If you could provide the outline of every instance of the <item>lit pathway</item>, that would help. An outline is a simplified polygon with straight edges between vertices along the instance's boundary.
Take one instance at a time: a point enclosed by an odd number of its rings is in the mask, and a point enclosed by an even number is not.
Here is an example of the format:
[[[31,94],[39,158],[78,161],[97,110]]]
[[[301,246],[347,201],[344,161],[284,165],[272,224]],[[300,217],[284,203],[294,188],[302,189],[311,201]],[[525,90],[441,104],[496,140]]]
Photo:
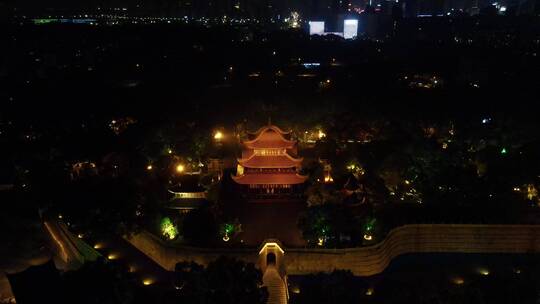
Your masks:
[[[109,239],[87,244],[90,240],[84,239],[74,236],[62,222],[54,220],[44,222],[44,226],[52,242],[52,247],[55,257],[55,263],[57,268],[65,270],[74,270],[79,268],[84,262],[96,260],[100,254],[110,260],[119,260],[125,263],[129,266],[129,271],[133,273],[141,285],[172,285],[172,273],[165,270],[144,254],[120,237],[111,236]]]
[[[268,266],[263,276],[263,283],[267,288],[269,295],[268,299],[267,304],[287,304],[286,290],[285,284],[274,265],[268,265]]]

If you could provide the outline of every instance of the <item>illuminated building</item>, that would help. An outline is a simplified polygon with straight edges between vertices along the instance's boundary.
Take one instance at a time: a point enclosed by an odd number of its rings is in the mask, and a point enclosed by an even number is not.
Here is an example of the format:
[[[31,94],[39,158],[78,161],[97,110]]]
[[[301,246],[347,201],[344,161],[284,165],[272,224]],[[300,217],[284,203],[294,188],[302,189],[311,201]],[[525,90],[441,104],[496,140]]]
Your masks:
[[[177,179],[177,183],[172,187],[168,191],[171,197],[167,208],[177,210],[181,213],[186,213],[192,210],[205,206],[208,202],[206,198],[206,189],[199,184],[199,175],[183,175]]]
[[[344,30],[343,37],[346,39],[353,39],[357,37],[358,29],[358,20],[354,19],[348,19],[344,20]]]
[[[243,142],[244,148],[242,154],[242,158],[238,160],[237,175],[233,176],[233,180],[242,187],[243,192],[247,194],[251,197],[269,197],[289,196],[298,193],[305,181],[307,177],[299,174],[302,162],[302,158],[296,158],[297,152],[296,142],[290,139],[290,132],[286,132],[273,125],[268,125],[251,134],[253,139],[249,140]]]
[[[309,31],[310,35],[324,35],[325,31],[325,22],[323,21],[309,21]]]

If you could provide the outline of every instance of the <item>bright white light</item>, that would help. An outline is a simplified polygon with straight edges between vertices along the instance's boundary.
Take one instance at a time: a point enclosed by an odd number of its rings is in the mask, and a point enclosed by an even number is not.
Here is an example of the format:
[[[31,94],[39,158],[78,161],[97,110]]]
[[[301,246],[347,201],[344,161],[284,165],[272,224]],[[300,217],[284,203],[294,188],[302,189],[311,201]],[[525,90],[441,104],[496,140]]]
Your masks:
[[[309,21],[309,27],[310,35],[323,35],[325,30],[325,22],[323,21]]]
[[[499,9],[500,12],[504,12],[508,9],[504,6],[501,6]]]
[[[346,39],[352,39],[356,38],[358,31],[358,20],[354,19],[348,19],[344,20],[344,30],[343,37]]]

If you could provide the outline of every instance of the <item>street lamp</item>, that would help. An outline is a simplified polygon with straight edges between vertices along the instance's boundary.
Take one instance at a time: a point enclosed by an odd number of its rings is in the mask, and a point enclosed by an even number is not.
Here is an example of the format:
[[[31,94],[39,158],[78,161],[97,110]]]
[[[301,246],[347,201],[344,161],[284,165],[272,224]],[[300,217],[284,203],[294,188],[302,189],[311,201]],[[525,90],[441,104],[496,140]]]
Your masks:
[[[176,170],[179,174],[180,173],[184,172],[185,168],[184,165],[180,164],[178,164],[176,168]]]
[[[214,138],[217,142],[218,141],[222,140],[224,136],[222,132],[220,131],[216,131],[214,134]]]

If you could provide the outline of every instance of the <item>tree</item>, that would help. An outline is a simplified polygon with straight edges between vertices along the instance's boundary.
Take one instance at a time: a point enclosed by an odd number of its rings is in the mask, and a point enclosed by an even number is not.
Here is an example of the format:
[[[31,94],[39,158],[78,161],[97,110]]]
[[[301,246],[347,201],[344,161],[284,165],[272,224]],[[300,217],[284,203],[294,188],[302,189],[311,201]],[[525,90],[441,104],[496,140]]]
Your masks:
[[[188,213],[183,222],[183,226],[181,230],[183,231],[185,239],[197,245],[203,245],[208,244],[216,240],[218,235],[218,225],[215,218],[214,214],[207,208],[199,208],[201,209],[196,209]]]
[[[350,271],[336,270],[329,274],[321,273],[305,276],[299,285],[299,293],[293,294],[291,300],[298,304],[319,303],[323,304],[338,303],[362,303],[366,291],[368,287],[366,283],[353,275]]]
[[[333,204],[328,204],[311,207],[299,215],[298,226],[302,232],[303,237],[309,244],[314,245],[331,247],[336,246],[348,246],[356,244],[360,241],[362,234],[362,228],[360,224],[357,220],[345,206]]]
[[[175,285],[180,291],[178,294],[178,303],[233,304],[259,304],[266,303],[267,295],[266,288],[262,287],[262,273],[252,264],[223,256],[208,264],[206,268],[193,262],[181,262],[177,264],[175,269],[176,279]]]
[[[65,290],[70,303],[88,303],[121,304],[133,302],[137,287],[135,279],[128,271],[127,266],[116,262],[107,261],[102,258],[94,262],[86,262],[79,270],[68,272],[64,275]]]
[[[342,201],[342,197],[340,193],[339,193],[333,189],[329,189],[328,187],[323,184],[317,182],[308,187],[306,191],[307,200],[308,206],[315,206],[330,203],[338,203]]]

